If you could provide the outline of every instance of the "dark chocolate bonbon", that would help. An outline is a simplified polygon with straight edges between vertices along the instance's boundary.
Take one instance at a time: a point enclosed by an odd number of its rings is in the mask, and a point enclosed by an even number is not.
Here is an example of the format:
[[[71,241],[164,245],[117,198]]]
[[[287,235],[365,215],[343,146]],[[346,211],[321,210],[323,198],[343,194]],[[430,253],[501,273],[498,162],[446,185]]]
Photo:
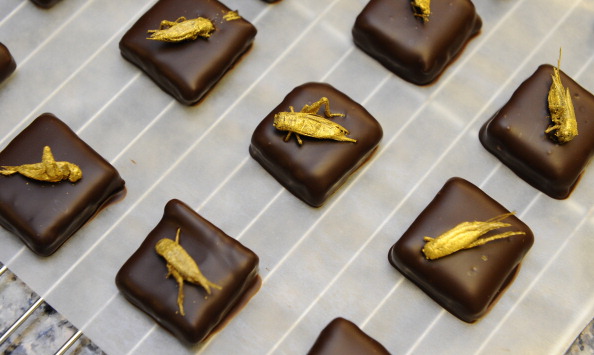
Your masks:
[[[357,18],[352,31],[355,44],[391,71],[405,80],[420,85],[428,84],[435,80],[439,75],[463,48],[468,41],[480,31],[482,22],[470,0],[435,1],[431,2],[431,14],[426,22],[414,15],[411,4],[409,0],[371,0]]]
[[[551,121],[547,101],[548,93],[552,80],[553,67],[549,65],[541,65],[531,76],[518,87],[508,102],[483,125],[479,133],[479,138],[484,147],[498,158],[516,174],[531,185],[551,197],[557,199],[565,199],[571,194],[594,153],[594,96],[561,71],[562,84],[570,90],[577,120],[579,133],[572,141],[559,145],[546,136],[545,131]]]
[[[296,88],[288,94],[282,102],[265,117],[254,131],[249,149],[251,156],[257,161],[278,181],[293,194],[311,206],[320,207],[332,193],[336,191],[357,168],[363,164],[375,150],[383,134],[380,124],[360,105],[330,85],[323,83],[307,83]],[[343,113],[346,117],[333,117],[331,120],[343,126],[350,131],[349,137],[357,140],[356,143],[319,139],[302,136],[303,144],[299,145],[293,136],[289,141],[284,141],[287,132],[279,131],[273,126],[274,116],[279,112],[289,111],[289,106],[293,106],[295,111],[300,111],[305,104],[310,105],[323,97],[328,98],[332,113]],[[323,107],[318,113],[323,116]]]
[[[202,341],[249,296],[256,292],[260,284],[258,273],[259,258],[253,252],[206,220],[182,202],[178,200],[170,200],[165,207],[163,218],[151,232],[137,250],[125,263],[116,276],[116,284],[124,296],[133,304],[155,319],[159,324],[179,338],[189,343],[197,343]],[[185,297],[184,307],[185,315],[180,314],[177,302],[178,292],[178,284],[173,277],[166,278],[167,272],[166,262],[155,250],[155,246],[160,239],[167,238],[174,239],[178,228],[182,230],[179,243],[195,261],[206,278],[222,288],[213,290],[209,296],[203,287],[187,282],[183,288]]]
[[[451,178],[444,186],[389,251],[388,258],[391,264],[444,308],[457,317],[466,322],[474,322],[484,315],[513,280],[525,255],[532,246],[534,238],[528,226],[513,215],[504,220],[512,226],[489,232],[485,237],[507,231],[520,231],[526,234],[492,241],[480,246],[459,251],[436,260],[428,260],[421,251],[425,243],[424,237],[437,237],[462,222],[483,221],[510,212],[473,184],[461,178]]]
[[[168,1],[159,1],[136,22],[122,38],[119,45],[122,56],[143,70],[159,86],[183,104],[191,105],[199,101],[219,80],[250,47],[257,32],[255,27],[243,18],[227,21],[223,17],[231,10],[216,0],[170,0]],[[215,30],[208,39],[202,38],[175,43],[148,40],[147,30],[160,29],[161,20],[174,21],[183,16],[187,19],[202,17],[207,18],[213,22]]]
[[[31,0],[34,4],[40,7],[45,8],[50,8],[52,7],[60,1],[61,0]]]
[[[330,322],[322,331],[307,355],[332,355],[336,354],[345,355],[360,355],[364,354],[387,355],[391,354],[378,342],[369,336],[353,323],[343,318],[339,317]]]
[[[60,246],[108,202],[123,195],[125,191],[125,184],[114,167],[77,136],[67,125],[51,114],[45,113],[37,118],[8,144],[0,154],[0,166],[18,165],[39,162],[44,146],[49,146],[57,160],[68,161],[78,165],[82,171],[84,178],[74,183],[67,181],[52,183],[33,180],[18,174],[7,176],[0,176],[0,225],[20,237],[27,246],[36,253],[46,256],[55,252]]]
[[[7,47],[0,42],[0,83],[4,81],[7,78],[15,71],[16,67],[16,63],[13,57]]]

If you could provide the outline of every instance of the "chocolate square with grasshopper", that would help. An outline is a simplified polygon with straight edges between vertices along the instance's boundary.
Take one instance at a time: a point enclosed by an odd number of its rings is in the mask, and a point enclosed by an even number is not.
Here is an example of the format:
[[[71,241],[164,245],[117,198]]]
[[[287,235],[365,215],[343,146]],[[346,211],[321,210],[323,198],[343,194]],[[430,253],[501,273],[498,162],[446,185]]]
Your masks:
[[[343,93],[326,83],[307,83],[296,88],[287,95],[283,101],[264,118],[254,131],[249,149],[251,156],[257,161],[279,182],[294,195],[313,207],[319,207],[363,164],[367,161],[378,145],[383,135],[382,127],[367,110]]]
[[[433,82],[462,51],[467,42],[480,32],[482,22],[471,0],[426,1],[412,0],[370,0],[357,18],[352,30],[353,39],[356,45],[391,71],[405,80],[418,85],[424,85]]]
[[[466,322],[475,322],[487,313],[512,282],[519,270],[521,262],[533,243],[534,237],[529,227],[504,207],[470,182],[460,178],[453,178],[448,181],[390,250],[388,256],[389,262],[405,276],[443,307],[455,316]]]
[[[171,200],[166,205],[162,219],[146,238],[135,253],[126,261],[116,276],[116,285],[125,297],[133,304],[145,312],[171,333],[183,341],[189,343],[203,342],[212,332],[223,324],[257,292],[261,283],[258,271],[259,260],[258,256],[239,242],[226,234],[179,200]]]
[[[569,90],[578,134],[569,141],[561,143],[552,135],[554,131],[546,132],[552,124],[551,111],[547,105],[555,68],[550,65],[540,65],[536,71],[519,86],[506,104],[497,111],[480,129],[479,138],[483,146],[522,179],[532,186],[553,198],[558,199],[568,198],[594,155],[594,96],[559,69],[560,81],[565,89]]]
[[[170,0],[159,1],[136,22],[123,37],[119,44],[122,56],[143,70],[154,82],[180,102],[187,105],[195,104],[208,92],[251,46],[257,31],[255,27],[235,12],[216,0]]]
[[[307,354],[310,355],[333,355],[337,354],[344,355],[359,355],[363,354],[386,355],[390,354],[380,343],[361,330],[357,325],[346,319],[339,317],[333,320],[323,329],[312,347]]]
[[[4,228],[18,236],[32,251],[43,256],[51,255],[80,228],[111,201],[117,200],[125,195],[125,184],[116,169],[76,135],[67,125],[52,114],[46,112],[37,118],[8,144],[0,154],[0,223]]]

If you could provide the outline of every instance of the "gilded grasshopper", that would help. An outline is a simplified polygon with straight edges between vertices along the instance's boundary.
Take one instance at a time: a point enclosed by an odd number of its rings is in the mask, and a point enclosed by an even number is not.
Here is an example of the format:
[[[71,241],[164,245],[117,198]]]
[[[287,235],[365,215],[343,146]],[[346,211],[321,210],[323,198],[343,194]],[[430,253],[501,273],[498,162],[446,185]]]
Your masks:
[[[524,235],[524,232],[516,231],[509,231],[485,238],[479,238],[490,231],[511,226],[511,224],[502,222],[501,221],[515,213],[511,212],[497,216],[486,221],[463,222],[442,234],[436,238],[424,237],[426,243],[422,250],[426,258],[431,260],[443,257],[464,249],[468,249],[482,245],[494,240],[506,238],[516,235]]]
[[[553,68],[552,80],[548,95],[548,105],[553,125],[549,125],[544,134],[552,133],[548,136],[556,142],[561,144],[569,142],[578,134],[577,123],[573,104],[569,88],[565,88],[562,84],[560,74],[561,51],[560,50],[558,66]]]
[[[293,106],[289,106],[290,112],[280,112],[275,114],[273,124],[276,129],[288,132],[284,140],[288,141],[293,133],[295,134],[298,144],[302,146],[303,142],[299,135],[322,139],[329,139],[346,142],[356,142],[356,140],[348,137],[349,131],[344,127],[317,114],[322,105],[325,105],[324,113],[326,117],[344,117],[344,114],[330,112],[329,101],[326,97],[323,97],[311,105],[305,105],[300,112],[295,112]]]
[[[53,182],[57,182],[68,179],[71,182],[76,182],[82,178],[82,171],[78,165],[68,162],[55,160],[53,155],[49,146],[43,147],[42,159],[41,163],[25,164],[18,166],[1,166],[5,170],[0,170],[0,174],[5,175],[11,175],[17,173],[29,178],[41,181]]]
[[[423,22],[427,22],[429,20],[430,10],[430,0],[413,0],[411,3],[412,9],[413,7],[414,16],[422,18]]]
[[[211,20],[201,17],[189,20],[182,16],[174,21],[170,21],[164,20],[162,21],[158,30],[149,30],[148,33],[151,34],[147,39],[169,42],[179,42],[187,40],[194,40],[199,37],[205,38],[209,38],[211,34],[215,29],[215,28]]]
[[[155,247],[156,252],[164,258],[167,262],[168,273],[166,277],[173,276],[179,286],[177,301],[181,316],[185,315],[183,304],[184,297],[183,290],[184,281],[190,282],[202,286],[209,295],[211,292],[211,288],[221,289],[222,287],[210,281],[203,275],[195,261],[179,243],[181,228],[177,228],[176,237],[175,241],[165,238],[158,241]]]

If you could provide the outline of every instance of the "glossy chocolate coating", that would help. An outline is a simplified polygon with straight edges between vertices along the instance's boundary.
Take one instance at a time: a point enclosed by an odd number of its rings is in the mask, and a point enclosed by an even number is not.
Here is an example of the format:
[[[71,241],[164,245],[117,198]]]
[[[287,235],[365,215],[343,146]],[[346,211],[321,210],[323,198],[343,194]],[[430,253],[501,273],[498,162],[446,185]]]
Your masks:
[[[485,314],[512,280],[519,269],[519,264],[534,242],[532,230],[515,216],[507,217],[504,221],[512,226],[487,233],[484,237],[509,231],[522,231],[527,234],[492,241],[474,248],[462,250],[436,260],[427,260],[421,250],[425,244],[423,237],[427,236],[435,238],[462,222],[483,221],[510,212],[473,184],[460,178],[451,178],[444,186],[403,235],[389,251],[388,259],[393,266],[452,314],[466,322],[474,322]]]
[[[258,270],[259,258],[253,252],[206,220],[179,200],[170,200],[165,207],[164,216],[136,251],[121,268],[116,277],[116,285],[127,299],[153,318],[166,329],[182,340],[191,343],[196,343],[204,340],[241,300],[242,296],[257,284],[259,279]],[[175,239],[177,228],[181,228],[179,243],[195,261],[203,274],[208,280],[222,287],[221,291],[214,288],[209,296],[201,286],[186,282],[183,289],[185,298],[184,303],[185,316],[180,315],[177,303],[178,285],[173,277],[166,278],[167,270],[165,259],[156,253],[155,246],[160,239],[165,238]]]
[[[391,354],[378,342],[369,336],[353,323],[343,318],[336,318],[326,326],[320,334],[313,346],[308,353],[308,355],[333,355],[337,354],[344,355],[365,355],[363,354],[387,355]]]
[[[76,164],[82,169],[83,178],[75,183],[67,181],[53,183],[33,180],[18,174],[7,176],[0,176],[0,225],[20,237],[29,248],[38,254],[45,256],[50,255],[108,202],[115,197],[124,195],[125,185],[115,168],[84,142],[65,124],[53,115],[46,112],[40,116],[11,141],[0,154],[0,166],[12,166],[40,162],[44,146],[50,146],[56,161],[66,161]]]
[[[33,3],[40,7],[47,8],[53,7],[54,5],[60,1],[61,0],[31,0]]]
[[[480,31],[482,22],[470,0],[431,1],[431,14],[428,21],[424,23],[422,19],[414,15],[410,0],[371,0],[357,18],[352,31],[355,44],[372,57],[377,60],[388,69],[403,79],[418,85],[428,84],[435,80],[445,68],[463,48],[468,41]]]
[[[553,67],[549,65],[541,65],[534,74],[521,84],[506,104],[483,125],[479,133],[479,138],[484,147],[498,158],[521,178],[544,193],[556,199],[565,199],[570,195],[594,153],[594,96],[561,71],[561,83],[570,90],[577,120],[579,134],[570,142],[563,144],[555,144],[544,132],[551,122],[547,99],[552,79]]]
[[[0,43],[0,83],[3,81],[15,71],[16,67],[16,63],[13,57],[6,46]]]
[[[122,56],[146,72],[153,81],[183,104],[191,105],[199,101],[233,65],[251,45],[256,34],[256,28],[243,18],[231,21],[224,20],[223,16],[231,9],[215,0],[170,0],[159,1],[141,17],[123,37],[119,44]],[[210,19],[216,27],[209,39],[199,38],[176,43],[170,43],[147,39],[147,31],[159,29],[162,20],[174,21],[183,16],[187,19],[202,17]]]
[[[323,83],[308,83],[294,89],[278,106],[267,115],[254,131],[249,149],[250,154],[278,181],[293,194],[311,206],[320,207],[330,195],[336,191],[357,168],[364,163],[376,148],[383,134],[380,124],[360,105],[347,96],[331,86]],[[286,143],[284,139],[287,133],[277,130],[273,125],[275,113],[290,111],[288,106],[293,106],[296,111],[300,111],[304,105],[314,103],[323,97],[328,97],[331,113],[343,113],[346,117],[336,117],[330,118],[350,131],[348,137],[358,140],[354,143],[319,139],[302,136],[303,145],[298,145],[293,135]],[[319,115],[324,115],[322,106]]]

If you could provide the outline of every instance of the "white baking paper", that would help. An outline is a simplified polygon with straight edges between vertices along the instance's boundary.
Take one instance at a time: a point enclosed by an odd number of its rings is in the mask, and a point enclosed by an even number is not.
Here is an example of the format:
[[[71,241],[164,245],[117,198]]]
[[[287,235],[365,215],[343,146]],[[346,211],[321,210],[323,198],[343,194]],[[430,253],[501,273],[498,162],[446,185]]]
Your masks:
[[[10,233],[0,230],[0,260],[109,354],[185,354],[304,354],[320,332],[335,316],[350,319],[395,354],[499,354],[562,354],[594,315],[594,171],[588,169],[569,200],[553,200],[522,181],[482,147],[477,138],[479,128],[541,63],[556,64],[560,46],[563,50],[562,69],[590,91],[594,91],[594,3],[590,0],[474,0],[484,28],[434,85],[420,87],[401,80],[353,45],[351,29],[367,0],[283,0],[273,5],[257,0],[224,0],[259,29],[253,47],[197,106],[180,105],[119,54],[118,43],[124,32],[156,1],[152,0],[65,0],[45,11],[24,0],[1,0],[0,5],[0,41],[9,47],[19,65],[16,73],[0,87],[0,150],[41,112],[53,112],[118,169],[128,186],[126,199],[105,209],[49,258],[37,257]],[[166,201],[178,197],[259,255],[263,288],[225,328],[201,346],[187,347],[124,299],[114,284],[115,274],[160,219]],[[535,234],[535,244],[524,261],[519,275],[490,313],[476,324],[466,324],[453,317],[389,265],[386,253],[446,181],[455,175],[475,183],[528,224]],[[310,208],[281,187],[247,152],[254,127],[295,87],[309,81],[328,82],[361,104],[383,125],[384,137],[376,154],[320,209]]]

